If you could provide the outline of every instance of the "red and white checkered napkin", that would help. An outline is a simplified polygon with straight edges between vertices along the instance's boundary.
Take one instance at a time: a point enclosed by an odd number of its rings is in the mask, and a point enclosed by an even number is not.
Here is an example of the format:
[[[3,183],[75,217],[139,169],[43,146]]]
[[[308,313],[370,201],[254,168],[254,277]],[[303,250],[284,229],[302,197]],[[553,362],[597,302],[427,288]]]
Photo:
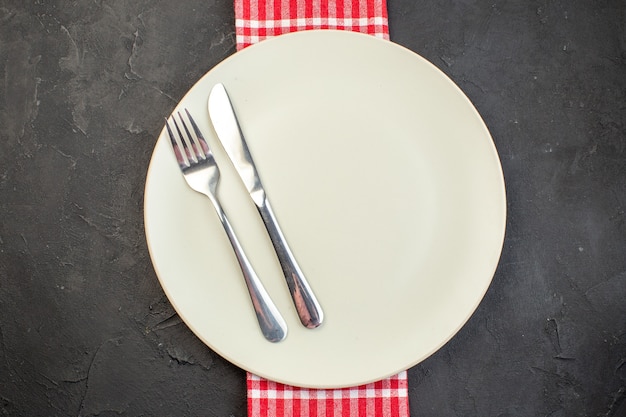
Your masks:
[[[394,376],[380,381],[360,386],[340,389],[308,389],[290,386],[270,381],[249,373],[247,377],[248,407],[248,417],[302,417],[306,416],[317,417],[409,417],[408,400],[407,373],[404,371]]]
[[[386,4],[386,0],[234,0],[237,51],[269,37],[296,31],[315,29],[330,29],[347,30],[369,34],[385,39],[389,39],[388,21]]]
[[[404,370],[396,375],[377,382],[355,387],[339,389],[308,389],[286,385],[264,379],[250,373],[247,373],[248,417],[409,417],[408,401],[407,374]],[[386,0],[234,0],[235,12],[236,42],[239,50],[270,37],[291,32],[314,29],[330,29],[347,30],[370,34],[383,39],[389,39]]]

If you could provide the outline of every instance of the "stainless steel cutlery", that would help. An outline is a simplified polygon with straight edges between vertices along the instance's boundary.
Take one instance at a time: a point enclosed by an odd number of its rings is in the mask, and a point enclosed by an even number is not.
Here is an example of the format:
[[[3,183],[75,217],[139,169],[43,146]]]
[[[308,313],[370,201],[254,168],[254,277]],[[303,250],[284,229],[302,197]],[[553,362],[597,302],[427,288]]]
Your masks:
[[[210,92],[208,102],[208,113],[218,138],[232,162],[251,198],[255,204],[265,226],[279,262],[298,316],[303,326],[312,329],[321,325],[324,317],[321,307],[287,242],[274,213],[249,149],[243,135],[226,89],[222,84],[216,84]],[[217,189],[220,177],[219,169],[209,145],[188,110],[171,115],[166,121],[166,127],[175,157],[187,183],[192,189],[207,196],[213,204],[234,251],[243,275],[261,331],[267,340],[274,342],[282,341],[287,335],[287,326],[246,256],[222,208],[217,196]]]

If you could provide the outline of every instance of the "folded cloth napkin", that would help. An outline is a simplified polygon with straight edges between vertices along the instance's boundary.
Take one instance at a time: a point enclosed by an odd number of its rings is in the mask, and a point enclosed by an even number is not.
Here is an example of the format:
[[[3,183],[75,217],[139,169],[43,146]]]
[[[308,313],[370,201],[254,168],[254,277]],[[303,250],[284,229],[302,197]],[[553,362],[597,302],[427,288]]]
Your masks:
[[[236,41],[238,50],[272,36],[298,31],[314,29],[330,29],[347,30],[370,34],[385,39],[389,39],[388,21],[386,4],[386,0],[234,0],[235,14]]]
[[[408,401],[407,372],[403,371],[396,375],[376,382],[360,386],[340,389],[309,389],[291,386],[267,380],[250,373],[247,373],[248,417],[304,417],[308,416],[339,417],[409,417]],[[383,39],[389,39],[386,0],[234,0],[235,12],[236,44],[239,50],[270,37],[291,32],[314,29],[330,29],[347,30],[370,34]]]

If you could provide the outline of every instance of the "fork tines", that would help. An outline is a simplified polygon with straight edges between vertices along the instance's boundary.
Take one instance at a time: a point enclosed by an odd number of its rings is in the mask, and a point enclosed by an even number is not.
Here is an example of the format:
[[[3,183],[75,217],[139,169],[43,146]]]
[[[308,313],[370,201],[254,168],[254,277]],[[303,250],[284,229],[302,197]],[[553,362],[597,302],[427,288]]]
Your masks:
[[[182,170],[210,157],[211,152],[206,141],[194,120],[187,109],[184,109],[188,123],[186,122],[183,114],[179,111],[172,115],[166,121],[166,126],[171,143],[178,162]],[[189,123],[191,126],[191,132],[188,127]],[[176,119],[176,114],[178,117],[178,122]],[[174,128],[170,127],[172,123]]]

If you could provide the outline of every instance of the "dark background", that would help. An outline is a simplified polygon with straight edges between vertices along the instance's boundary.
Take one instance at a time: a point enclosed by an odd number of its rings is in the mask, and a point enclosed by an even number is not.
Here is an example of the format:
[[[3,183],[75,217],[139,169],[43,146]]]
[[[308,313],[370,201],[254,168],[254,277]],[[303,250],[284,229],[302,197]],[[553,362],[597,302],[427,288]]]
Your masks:
[[[0,416],[246,416],[245,373],[217,356],[196,339],[175,314],[164,295],[151,266],[143,231],[142,200],[147,166],[164,118],[199,77],[235,50],[232,1],[196,0],[170,1],[122,0],[46,1],[0,0]],[[452,78],[473,101],[490,129],[501,158],[507,186],[508,222],[503,254],[492,285],[480,307],[457,336],[433,356],[409,370],[410,407],[412,416],[626,416],[626,17],[625,1],[434,1],[388,0],[391,39],[424,56]]]

